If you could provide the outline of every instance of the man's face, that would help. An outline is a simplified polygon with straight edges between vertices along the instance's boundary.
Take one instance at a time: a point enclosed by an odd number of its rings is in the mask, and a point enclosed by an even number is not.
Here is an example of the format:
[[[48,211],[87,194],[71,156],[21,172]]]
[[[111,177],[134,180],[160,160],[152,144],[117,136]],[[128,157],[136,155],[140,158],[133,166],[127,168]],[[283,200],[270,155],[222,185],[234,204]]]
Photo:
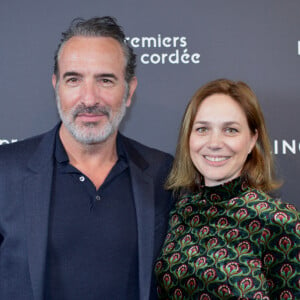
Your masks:
[[[59,78],[53,75],[52,82],[56,92],[58,110],[63,123],[62,130],[73,137],[79,142],[85,144],[91,144],[100,143],[116,135],[120,123],[125,114],[126,108],[130,106],[132,96],[137,84],[136,77],[128,85],[125,80],[125,58],[120,45],[117,41],[111,38],[103,37],[73,37],[64,44],[62,48],[58,59],[59,73]]]

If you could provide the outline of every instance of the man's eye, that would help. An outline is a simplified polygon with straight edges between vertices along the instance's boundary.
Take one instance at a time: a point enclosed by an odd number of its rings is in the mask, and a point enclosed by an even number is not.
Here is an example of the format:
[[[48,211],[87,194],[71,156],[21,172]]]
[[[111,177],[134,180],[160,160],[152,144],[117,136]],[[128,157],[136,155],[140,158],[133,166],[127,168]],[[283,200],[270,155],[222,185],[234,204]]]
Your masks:
[[[102,80],[101,78],[101,83],[106,86],[108,86],[113,85],[113,81],[111,79],[103,78]]]
[[[68,84],[74,84],[78,82],[79,81],[78,78],[74,77],[70,77],[72,78],[68,78],[67,81]]]

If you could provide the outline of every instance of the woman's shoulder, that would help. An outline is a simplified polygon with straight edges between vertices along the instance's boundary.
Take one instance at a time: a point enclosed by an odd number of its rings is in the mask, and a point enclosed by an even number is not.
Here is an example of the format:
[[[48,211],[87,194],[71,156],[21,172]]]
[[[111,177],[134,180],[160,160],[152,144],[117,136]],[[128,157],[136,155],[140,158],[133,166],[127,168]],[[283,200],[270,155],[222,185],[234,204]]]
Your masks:
[[[268,206],[274,210],[282,211],[281,210],[287,211],[291,211],[296,213],[300,213],[299,212],[294,204],[288,202],[279,197],[274,196],[260,190],[250,188],[244,196],[251,197],[256,200],[256,204],[263,203],[264,203]],[[259,205],[263,207],[265,206],[261,205]]]
[[[284,201],[280,198],[273,197],[266,193],[255,189],[253,189],[248,193],[247,197],[251,196],[255,199],[252,203],[252,206],[256,211],[260,219],[262,219],[266,225],[275,225],[279,226],[283,228],[287,225],[292,225],[300,228],[300,214],[299,210],[297,210],[296,206],[288,202]]]

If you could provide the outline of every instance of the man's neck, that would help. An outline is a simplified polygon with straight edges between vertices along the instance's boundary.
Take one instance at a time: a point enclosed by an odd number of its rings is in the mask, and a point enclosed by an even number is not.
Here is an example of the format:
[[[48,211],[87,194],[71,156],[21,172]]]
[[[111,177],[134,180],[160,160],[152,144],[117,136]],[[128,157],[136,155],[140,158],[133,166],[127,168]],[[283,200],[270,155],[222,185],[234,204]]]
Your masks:
[[[113,134],[107,139],[101,143],[89,144],[84,144],[77,141],[67,130],[63,125],[59,130],[59,135],[62,143],[67,154],[69,159],[69,163],[75,167],[79,170],[84,174],[89,177],[96,187],[97,189],[101,185],[112,168],[118,159],[116,143],[117,131]]]

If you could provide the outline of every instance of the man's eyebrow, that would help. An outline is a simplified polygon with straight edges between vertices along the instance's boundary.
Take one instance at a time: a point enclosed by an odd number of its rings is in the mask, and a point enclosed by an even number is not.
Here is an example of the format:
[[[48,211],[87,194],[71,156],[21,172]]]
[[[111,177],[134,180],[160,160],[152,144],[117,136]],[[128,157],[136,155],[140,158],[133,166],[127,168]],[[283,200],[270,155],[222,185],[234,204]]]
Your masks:
[[[63,78],[69,77],[72,76],[82,76],[80,73],[72,71],[68,71],[70,72],[67,72],[63,74]]]
[[[117,76],[115,74],[111,73],[100,73],[93,76],[96,78],[112,78],[116,80],[118,80]],[[64,72],[63,77],[64,79],[68,77],[74,76],[78,77],[82,77],[82,74],[74,71],[69,71],[65,73]]]
[[[95,77],[98,78],[105,78],[103,77],[108,78],[112,78],[116,80],[118,79],[116,75],[112,73],[99,73],[101,74],[96,74]]]

